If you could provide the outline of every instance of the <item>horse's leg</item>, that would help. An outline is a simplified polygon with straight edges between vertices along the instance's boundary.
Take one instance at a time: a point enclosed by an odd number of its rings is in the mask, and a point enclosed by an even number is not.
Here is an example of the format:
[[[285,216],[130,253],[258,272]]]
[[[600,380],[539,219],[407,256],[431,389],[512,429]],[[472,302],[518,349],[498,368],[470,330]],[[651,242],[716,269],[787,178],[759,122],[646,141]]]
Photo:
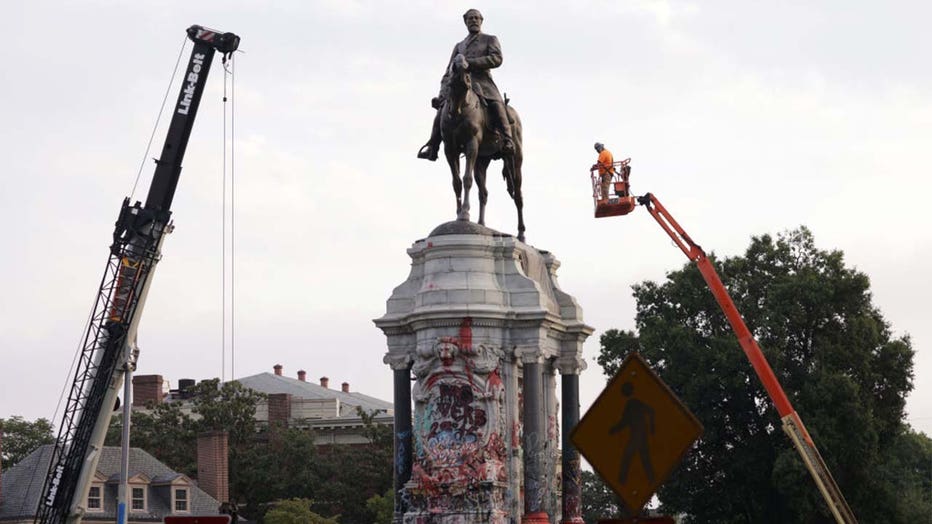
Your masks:
[[[503,163],[503,167],[502,171],[503,177],[506,182],[506,189],[510,197],[514,200],[514,187],[513,164],[514,166],[513,156],[505,155],[502,159]]]
[[[469,198],[469,193],[472,187],[474,172],[478,150],[478,141],[474,135],[466,144],[464,150],[465,155],[464,172],[462,179],[464,191],[462,201],[462,206],[458,218],[462,220],[469,220],[469,213],[470,209]]]
[[[458,152],[452,146],[447,146],[445,141],[444,153],[449,165],[452,177],[452,182],[456,200],[456,206],[457,218],[460,215],[462,206],[462,182],[460,177],[459,156]]]
[[[485,225],[484,216],[488,193],[486,185],[486,177],[487,169],[491,161],[491,157],[479,157],[476,162],[475,173],[475,177],[480,205],[480,210],[478,224]]]
[[[525,227],[523,219],[523,199],[521,187],[522,185],[522,172],[521,170],[523,158],[519,149],[510,160],[514,189],[513,199],[516,206],[518,218],[518,240],[525,242]]]

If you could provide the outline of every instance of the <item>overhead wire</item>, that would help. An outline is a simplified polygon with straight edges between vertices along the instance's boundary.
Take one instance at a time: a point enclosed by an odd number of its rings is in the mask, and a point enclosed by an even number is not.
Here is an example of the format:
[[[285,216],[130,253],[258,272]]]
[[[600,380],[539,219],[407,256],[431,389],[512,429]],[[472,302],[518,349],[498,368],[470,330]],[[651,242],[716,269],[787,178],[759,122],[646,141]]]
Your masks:
[[[235,378],[235,62],[235,54],[231,54],[228,61],[225,56],[223,63],[224,72],[223,95],[223,161],[222,204],[222,250],[221,263],[222,285],[221,298],[222,302],[221,371],[222,381],[225,381],[227,345],[227,333],[229,333],[229,346],[231,378]],[[228,161],[229,159],[229,198],[227,195]],[[227,325],[227,315],[229,311],[229,329]],[[231,269],[227,278],[227,266]],[[229,301],[227,301],[227,291],[229,287]],[[229,219],[229,232],[227,232],[227,223]],[[227,211],[227,202],[229,202],[229,211]],[[227,239],[229,239],[229,250],[227,246]]]
[[[230,155],[231,189],[231,269],[231,309],[230,313],[231,323],[231,340],[230,344],[231,366],[231,377],[235,379],[235,107],[236,103],[235,96],[235,54],[232,54],[230,60],[230,80],[231,92],[230,115],[231,128],[230,129]],[[226,72],[226,63],[224,67]]]

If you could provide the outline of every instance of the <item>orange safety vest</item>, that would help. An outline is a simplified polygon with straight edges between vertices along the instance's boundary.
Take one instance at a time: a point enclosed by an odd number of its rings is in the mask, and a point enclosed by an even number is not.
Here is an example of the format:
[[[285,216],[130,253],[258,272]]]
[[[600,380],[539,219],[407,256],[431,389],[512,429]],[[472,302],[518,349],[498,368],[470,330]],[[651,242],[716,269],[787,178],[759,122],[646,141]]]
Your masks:
[[[608,150],[603,148],[599,155],[597,163],[600,175],[611,174],[613,173],[613,158],[612,154]]]

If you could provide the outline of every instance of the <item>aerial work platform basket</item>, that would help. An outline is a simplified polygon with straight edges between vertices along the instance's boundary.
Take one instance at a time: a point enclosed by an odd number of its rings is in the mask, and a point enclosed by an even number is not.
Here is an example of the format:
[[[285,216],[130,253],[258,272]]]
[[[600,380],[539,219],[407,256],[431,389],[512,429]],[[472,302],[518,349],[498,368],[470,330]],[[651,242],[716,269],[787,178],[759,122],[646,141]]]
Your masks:
[[[636,206],[635,197],[630,194],[629,178],[631,169],[630,164],[631,158],[613,163],[611,178],[604,190],[598,166],[594,165],[590,170],[595,210],[594,211],[596,218],[625,215],[633,211]]]

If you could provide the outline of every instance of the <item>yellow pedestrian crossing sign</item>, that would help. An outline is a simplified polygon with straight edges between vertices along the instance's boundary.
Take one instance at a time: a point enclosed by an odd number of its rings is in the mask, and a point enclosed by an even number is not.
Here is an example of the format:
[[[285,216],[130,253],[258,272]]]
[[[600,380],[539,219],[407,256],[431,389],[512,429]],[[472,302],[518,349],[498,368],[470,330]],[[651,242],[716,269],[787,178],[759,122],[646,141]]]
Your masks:
[[[571,441],[610,488],[620,497],[631,512],[638,512],[667,478],[702,432],[702,426],[695,417],[651,369],[639,354],[633,352],[624,361],[621,367],[572,432]]]

